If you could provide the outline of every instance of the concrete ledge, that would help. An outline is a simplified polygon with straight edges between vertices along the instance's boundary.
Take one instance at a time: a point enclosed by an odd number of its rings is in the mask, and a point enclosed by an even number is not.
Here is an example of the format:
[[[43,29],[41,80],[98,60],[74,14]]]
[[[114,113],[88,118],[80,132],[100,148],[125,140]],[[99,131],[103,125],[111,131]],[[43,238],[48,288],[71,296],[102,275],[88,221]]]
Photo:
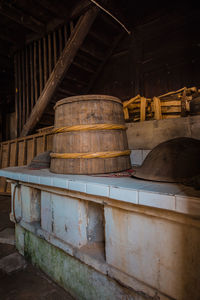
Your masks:
[[[190,137],[200,139],[200,116],[191,116],[189,117],[185,117],[172,119],[158,120],[129,123],[126,124],[128,128],[127,130],[127,134],[129,149],[133,149],[138,150],[142,149],[147,150],[152,149],[159,144],[167,140],[179,137]]]
[[[30,170],[25,167],[14,167],[0,170],[0,175],[15,181],[23,182],[40,186],[46,186],[54,188],[58,188],[86,194],[109,198],[125,202],[150,207],[161,208],[168,210],[191,215],[200,215],[200,191],[197,191],[191,187],[189,187],[179,184],[164,183],[141,180],[130,178],[117,178],[101,177],[81,175],[63,175],[51,173],[49,169],[37,170]]]

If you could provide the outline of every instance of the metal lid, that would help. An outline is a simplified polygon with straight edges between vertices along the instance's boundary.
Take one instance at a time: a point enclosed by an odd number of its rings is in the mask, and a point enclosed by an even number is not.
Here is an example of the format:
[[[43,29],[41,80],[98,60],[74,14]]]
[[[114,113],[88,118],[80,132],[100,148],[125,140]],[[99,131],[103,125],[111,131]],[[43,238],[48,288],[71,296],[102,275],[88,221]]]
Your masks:
[[[31,168],[36,169],[50,168],[50,155],[51,151],[46,151],[48,152],[44,152],[39,154],[33,158],[31,162],[28,166],[28,168],[33,169]]]
[[[134,168],[134,172],[132,174],[133,177],[155,181],[174,182],[183,182],[184,180],[197,175],[200,174],[200,140],[184,137],[180,137],[162,143],[157,146],[148,154],[141,167]]]

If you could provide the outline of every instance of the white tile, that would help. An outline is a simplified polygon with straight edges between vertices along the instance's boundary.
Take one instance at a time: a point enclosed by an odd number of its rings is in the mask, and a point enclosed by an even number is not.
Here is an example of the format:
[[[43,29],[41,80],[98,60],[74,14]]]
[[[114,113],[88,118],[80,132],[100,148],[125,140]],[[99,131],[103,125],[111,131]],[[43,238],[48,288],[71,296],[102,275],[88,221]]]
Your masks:
[[[175,199],[176,207],[176,211],[179,212],[187,214],[196,215],[200,215],[200,200],[199,198],[195,198],[183,196],[176,196]]]
[[[26,182],[28,182],[28,174],[19,174],[19,180]]]
[[[110,187],[110,193],[109,197],[115,199],[120,200],[126,202],[137,204],[138,202],[138,194],[137,190],[127,189],[120,188],[116,187]]]
[[[173,196],[166,195],[157,193],[153,193],[147,192],[139,191],[139,204],[142,205],[159,208],[163,209],[174,210],[175,210],[175,197]]]
[[[100,196],[108,197],[109,195],[109,187],[104,185],[99,184],[87,183],[86,188],[86,193]]]
[[[52,182],[53,178],[49,176],[40,176],[40,184],[50,186],[52,186]]]
[[[134,165],[141,165],[143,161],[142,158],[142,150],[131,150],[131,154],[130,156],[131,160],[131,164]]]
[[[68,180],[64,178],[57,177],[53,177],[53,186],[61,188],[68,188]]]
[[[30,175],[28,177],[28,182],[30,183],[34,183],[39,184],[40,182],[40,176],[36,176]]]
[[[69,187],[68,185],[69,190],[73,190],[86,193],[86,183],[81,182],[77,181],[73,181],[69,180]]]

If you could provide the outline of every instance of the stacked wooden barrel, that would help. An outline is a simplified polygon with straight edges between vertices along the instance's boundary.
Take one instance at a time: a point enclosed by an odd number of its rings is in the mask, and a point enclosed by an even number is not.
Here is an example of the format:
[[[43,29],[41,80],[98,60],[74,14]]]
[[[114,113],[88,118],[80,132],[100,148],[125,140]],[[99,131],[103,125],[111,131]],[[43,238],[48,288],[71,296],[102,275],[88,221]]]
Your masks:
[[[66,98],[58,101],[55,107],[55,117],[53,145],[53,151],[51,154],[51,171],[56,173],[71,174],[93,174],[115,172],[125,170],[130,168],[130,152],[128,148],[125,123],[123,113],[123,108],[121,100],[115,97],[102,95],[86,95],[82,96],[75,96]]]

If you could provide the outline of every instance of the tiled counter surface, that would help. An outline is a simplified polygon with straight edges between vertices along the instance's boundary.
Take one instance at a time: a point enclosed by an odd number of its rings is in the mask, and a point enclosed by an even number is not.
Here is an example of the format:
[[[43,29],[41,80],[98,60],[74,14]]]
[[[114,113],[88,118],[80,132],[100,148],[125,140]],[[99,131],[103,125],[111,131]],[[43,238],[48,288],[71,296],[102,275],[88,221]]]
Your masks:
[[[193,215],[200,215],[200,192],[191,187],[185,186],[180,184],[164,183],[141,180],[134,178],[124,177],[116,178],[81,175],[69,175],[55,174],[50,172],[49,169],[31,170],[26,167],[12,167],[10,168],[0,170],[0,175],[13,180],[59,188],[80,192],[92,195],[100,196],[122,201],[128,203],[157,208]]]
[[[190,299],[199,300],[200,286],[200,261],[199,257],[200,245],[200,192],[192,188],[183,185],[145,181],[127,177],[117,178],[94,176],[52,174],[48,169],[38,170],[31,170],[26,167],[15,167],[0,170],[0,175],[10,179],[12,187],[12,206],[11,219],[16,222],[16,245],[21,254],[26,255],[45,272],[79,299],[125,299],[138,300],[155,299],[166,300],[173,299],[186,300]]]

